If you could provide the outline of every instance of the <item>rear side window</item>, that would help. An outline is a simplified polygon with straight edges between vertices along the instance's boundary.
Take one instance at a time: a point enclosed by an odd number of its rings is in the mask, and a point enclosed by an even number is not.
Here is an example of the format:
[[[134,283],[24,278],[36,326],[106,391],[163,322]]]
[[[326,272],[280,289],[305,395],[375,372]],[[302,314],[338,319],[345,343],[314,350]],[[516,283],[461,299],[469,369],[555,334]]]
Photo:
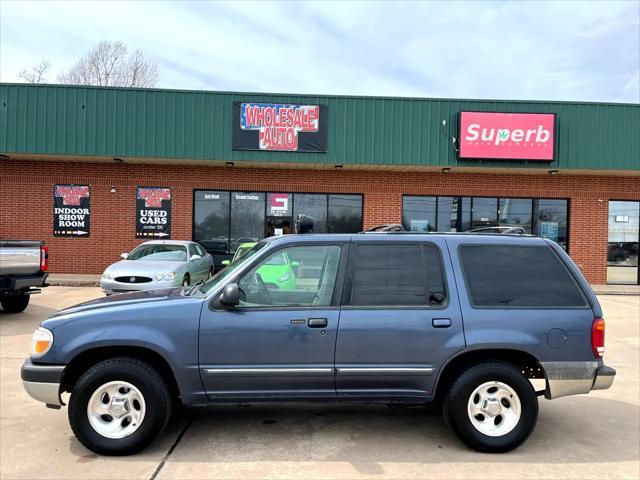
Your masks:
[[[576,284],[555,254],[545,246],[535,247],[495,245],[467,245],[460,247],[461,258],[471,299],[473,305],[479,307],[525,307],[538,308],[561,307],[584,307],[586,303]]]
[[[444,303],[444,287],[440,256],[433,246],[398,244],[374,245],[360,244],[357,248],[352,284],[350,304],[356,306],[404,306],[439,305]]]

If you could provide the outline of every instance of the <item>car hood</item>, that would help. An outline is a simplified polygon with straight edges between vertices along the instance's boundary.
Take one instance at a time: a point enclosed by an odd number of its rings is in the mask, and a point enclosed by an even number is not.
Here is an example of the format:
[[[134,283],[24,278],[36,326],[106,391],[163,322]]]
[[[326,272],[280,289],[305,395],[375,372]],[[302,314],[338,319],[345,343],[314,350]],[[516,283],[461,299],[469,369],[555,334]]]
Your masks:
[[[175,272],[184,266],[185,262],[177,261],[147,260],[125,260],[114,263],[105,270],[110,274],[116,276],[152,276],[159,273]]]
[[[61,310],[49,316],[49,319],[71,314],[87,312],[106,308],[126,306],[128,307],[137,304],[146,304],[151,302],[172,301],[185,301],[194,297],[186,297],[183,293],[184,288],[180,287],[176,288],[142,291],[118,294],[99,298],[71,306]]]

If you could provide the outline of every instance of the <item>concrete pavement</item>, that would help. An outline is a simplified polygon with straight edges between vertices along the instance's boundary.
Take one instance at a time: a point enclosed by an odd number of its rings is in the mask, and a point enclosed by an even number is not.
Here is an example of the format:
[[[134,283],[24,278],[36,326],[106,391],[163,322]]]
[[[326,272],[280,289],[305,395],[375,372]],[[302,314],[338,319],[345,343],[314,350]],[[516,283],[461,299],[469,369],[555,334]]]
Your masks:
[[[67,422],[66,409],[51,411],[29,397],[21,387],[19,368],[28,351],[31,334],[42,319],[54,310],[101,295],[98,288],[49,287],[34,297],[25,313],[13,315],[0,314],[0,479],[61,478],[77,479],[130,478],[142,479],[267,478],[381,478],[610,478],[640,478],[640,296],[600,296],[607,323],[606,363],[617,369],[618,375],[612,389],[550,401],[542,400],[538,425],[532,437],[519,450],[503,455],[479,454],[468,449],[445,427],[438,413],[431,407],[391,408],[379,406],[311,404],[265,405],[205,408],[177,412],[161,438],[140,455],[118,458],[100,457],[82,447],[73,436]]]

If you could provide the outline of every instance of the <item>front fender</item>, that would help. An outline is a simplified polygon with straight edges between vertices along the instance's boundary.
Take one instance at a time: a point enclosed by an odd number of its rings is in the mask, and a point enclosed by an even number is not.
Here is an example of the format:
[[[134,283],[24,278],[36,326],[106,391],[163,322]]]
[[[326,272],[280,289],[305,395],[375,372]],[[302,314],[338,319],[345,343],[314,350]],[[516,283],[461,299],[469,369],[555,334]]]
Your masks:
[[[94,349],[106,347],[138,347],[150,350],[161,356],[171,368],[182,398],[187,403],[194,403],[192,400],[204,392],[198,369],[198,332],[199,318],[203,300],[197,298],[183,297],[179,300],[154,302],[95,309],[85,312],[66,315],[44,322],[43,326],[50,329],[54,336],[53,346],[47,354],[38,360],[38,363],[68,365],[80,354]]]

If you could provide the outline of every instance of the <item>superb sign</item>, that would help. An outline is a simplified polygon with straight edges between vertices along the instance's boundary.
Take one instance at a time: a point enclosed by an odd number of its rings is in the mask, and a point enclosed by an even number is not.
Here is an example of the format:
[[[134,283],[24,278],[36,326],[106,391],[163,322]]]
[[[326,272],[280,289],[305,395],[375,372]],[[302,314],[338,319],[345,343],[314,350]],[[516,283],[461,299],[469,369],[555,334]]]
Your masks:
[[[459,158],[484,159],[497,159],[550,161],[554,160],[555,130],[555,114],[534,114],[479,112],[461,112],[459,119]]]
[[[326,152],[326,107],[321,105],[268,104],[264,103],[248,103],[234,102],[233,148],[240,150],[261,150],[303,152]]]

